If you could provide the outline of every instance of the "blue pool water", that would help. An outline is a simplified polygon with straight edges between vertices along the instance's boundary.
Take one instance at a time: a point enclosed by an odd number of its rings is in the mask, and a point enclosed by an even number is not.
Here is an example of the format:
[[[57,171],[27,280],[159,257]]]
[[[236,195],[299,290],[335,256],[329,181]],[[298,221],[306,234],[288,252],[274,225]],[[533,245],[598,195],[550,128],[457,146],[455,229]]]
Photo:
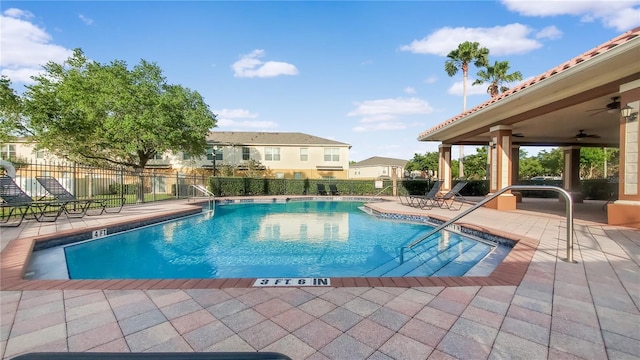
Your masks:
[[[495,247],[449,232],[434,236],[404,254],[403,261],[400,260],[400,248],[423,235],[432,228],[428,225],[380,219],[359,209],[362,204],[357,202],[303,201],[299,202],[234,204],[217,205],[214,217],[207,213],[64,247],[70,279],[221,278],[306,277],[419,276],[461,276],[492,251]]]

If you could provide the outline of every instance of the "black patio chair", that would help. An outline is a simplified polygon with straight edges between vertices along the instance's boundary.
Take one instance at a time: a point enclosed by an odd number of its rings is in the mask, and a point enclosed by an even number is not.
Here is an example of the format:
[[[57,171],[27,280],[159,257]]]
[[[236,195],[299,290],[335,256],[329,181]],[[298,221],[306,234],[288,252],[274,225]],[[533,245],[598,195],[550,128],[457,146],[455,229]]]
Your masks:
[[[461,190],[467,185],[467,181],[462,181],[455,184],[452,189],[445,193],[445,194],[438,197],[437,202],[438,206],[442,208],[446,208],[450,210],[457,210],[461,209],[462,205],[465,201],[465,198],[460,194],[460,190]],[[460,203],[458,207],[454,206],[456,203]]]
[[[0,211],[1,217],[0,226],[5,227],[16,227],[20,225],[24,219],[33,219],[39,222],[52,222],[56,221],[63,211],[65,203],[59,200],[49,201],[37,201],[32,198],[19,187],[13,178],[3,175],[0,179],[0,197],[3,201],[0,205]]]
[[[125,202],[125,198],[95,199],[79,199],[65,188],[62,185],[56,178],[48,176],[41,176],[35,178],[50,196],[65,203],[63,210],[69,217],[82,217],[85,215],[100,215],[105,212],[110,213],[119,213]]]
[[[340,195],[340,193],[335,184],[329,184],[329,190],[331,194],[331,195],[338,196]]]
[[[317,186],[317,191],[318,195],[324,195],[324,196],[328,195],[327,191],[324,184],[318,183]]]
[[[440,190],[443,184],[443,180],[436,180],[430,190],[424,195],[411,195],[411,202],[412,206],[416,206],[422,209],[430,209],[435,206],[439,206],[439,202],[438,199],[441,195]]]

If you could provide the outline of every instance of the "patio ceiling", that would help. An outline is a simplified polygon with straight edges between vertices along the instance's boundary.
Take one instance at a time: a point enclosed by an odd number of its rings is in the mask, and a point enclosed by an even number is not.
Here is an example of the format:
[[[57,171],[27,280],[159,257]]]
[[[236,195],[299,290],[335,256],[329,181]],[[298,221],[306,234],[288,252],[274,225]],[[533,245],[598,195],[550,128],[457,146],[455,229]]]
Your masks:
[[[417,139],[421,141],[436,141],[456,145],[486,145],[491,140],[489,130],[492,126],[503,125],[512,125],[513,138],[513,144],[525,146],[578,146],[619,147],[619,110],[591,111],[605,108],[614,98],[619,96],[620,85],[634,81],[640,81],[640,28],[636,28],[514,88],[505,93],[424,132]],[[596,134],[600,137],[575,138],[580,129],[587,134]],[[621,102],[621,107],[627,105]]]

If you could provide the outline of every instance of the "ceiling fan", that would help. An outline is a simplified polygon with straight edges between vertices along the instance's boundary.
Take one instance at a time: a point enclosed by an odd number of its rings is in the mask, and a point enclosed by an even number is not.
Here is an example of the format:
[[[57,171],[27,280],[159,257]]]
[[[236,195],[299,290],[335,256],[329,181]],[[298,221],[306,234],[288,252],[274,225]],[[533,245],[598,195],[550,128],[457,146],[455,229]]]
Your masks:
[[[575,135],[575,139],[578,141],[579,141],[585,138],[600,138],[600,136],[596,134],[588,134],[584,132],[586,130],[579,130],[579,132]]]
[[[594,111],[596,111],[589,116],[593,116],[602,112],[609,111],[609,112],[617,110],[621,109],[620,108],[620,104],[619,97],[613,97],[611,98],[612,102],[608,103],[605,107],[596,109],[586,110],[589,112]]]

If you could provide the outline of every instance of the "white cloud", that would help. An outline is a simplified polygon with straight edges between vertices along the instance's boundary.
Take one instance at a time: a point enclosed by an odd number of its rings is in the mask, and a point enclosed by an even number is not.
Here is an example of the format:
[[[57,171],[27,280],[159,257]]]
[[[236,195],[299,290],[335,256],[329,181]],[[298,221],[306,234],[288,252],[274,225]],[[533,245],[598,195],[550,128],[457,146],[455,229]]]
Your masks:
[[[236,120],[239,119],[254,119],[258,118],[258,114],[245,109],[228,109],[224,108],[224,109],[212,111],[217,115],[217,127],[224,131],[239,130],[266,130],[278,127],[277,123],[271,121],[257,120]]]
[[[81,21],[87,25],[92,25],[94,22],[94,20],[83,15],[84,14],[80,14],[78,15]]]
[[[4,15],[14,18],[23,18],[25,19],[32,18],[35,16],[30,12],[15,8],[11,8],[4,11]]]
[[[488,85],[478,85],[472,86],[471,84],[476,80],[469,78],[467,84],[467,96],[472,95],[487,95],[487,89]],[[447,91],[448,94],[453,95],[463,96],[463,81],[458,81],[453,84]]]
[[[536,33],[536,38],[541,39],[547,39],[554,40],[559,39],[562,37],[563,33],[557,27],[553,26],[549,26],[544,28]]]
[[[257,49],[243,56],[231,66],[234,72],[234,77],[245,77],[249,78],[258,77],[262,78],[267,77],[274,77],[282,75],[298,75],[298,69],[293,65],[288,63],[272,61],[264,62],[259,59],[265,56],[264,50]]]
[[[349,116],[364,116],[387,115],[401,115],[422,114],[426,114],[433,111],[432,107],[425,101],[417,98],[398,98],[394,99],[390,99],[370,100],[353,103],[357,106],[356,110],[352,111],[347,114]]]
[[[435,76],[431,76],[427,78],[423,81],[428,84],[432,84],[436,82],[437,82],[437,77]]]
[[[457,45],[466,41],[479,42],[481,46],[488,48],[491,54],[496,56],[516,54],[523,54],[539,48],[543,45],[538,41],[528,37],[534,31],[527,26],[517,23],[502,26],[497,26],[490,28],[469,28],[459,27],[455,28],[447,27],[439,29],[421,40],[415,40],[408,45],[401,46],[399,50],[422,54],[431,54],[445,56],[451,51],[455,49]]]
[[[1,74],[7,76],[15,83],[29,83],[33,81],[29,78],[42,72],[42,66],[51,61],[61,63],[72,55],[72,51],[61,46],[52,44],[52,37],[43,29],[28,21],[34,15],[29,12],[14,8],[10,8],[4,11],[0,18],[0,47],[2,51],[0,62]]]
[[[219,110],[215,110],[213,111],[218,117],[223,118],[231,119],[234,118],[257,118],[259,114],[255,113],[251,113],[249,110],[241,109],[227,109],[226,108]]]
[[[407,94],[415,94],[416,92],[415,88],[411,87],[406,87],[403,91]]]
[[[353,103],[357,108],[346,115],[351,117],[358,116],[362,118],[359,121],[359,125],[352,129],[356,132],[406,129],[409,126],[401,120],[401,117],[406,116],[427,114],[433,112],[433,108],[424,100],[417,98],[397,98],[393,99],[388,99],[370,100]]]
[[[361,125],[357,126],[352,129],[355,132],[384,131],[391,130],[401,130],[406,129],[406,125],[401,122],[392,122],[390,123],[383,123],[371,124]]]
[[[625,31],[640,25],[640,9],[638,9],[640,1],[636,0],[617,1],[605,0],[565,1],[555,1],[551,4],[547,1],[501,0],[502,4],[509,10],[524,16],[544,17],[564,15],[579,16],[582,22],[587,22],[600,21],[605,27],[615,29],[618,31]]]

